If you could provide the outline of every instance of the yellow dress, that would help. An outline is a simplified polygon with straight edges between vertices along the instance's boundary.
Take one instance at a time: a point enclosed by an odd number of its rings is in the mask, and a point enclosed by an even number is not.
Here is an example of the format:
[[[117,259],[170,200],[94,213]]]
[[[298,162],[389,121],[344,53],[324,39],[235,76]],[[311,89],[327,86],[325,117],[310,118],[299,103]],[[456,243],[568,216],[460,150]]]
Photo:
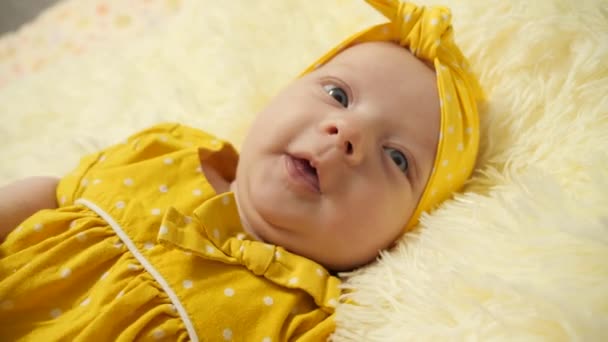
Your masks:
[[[201,131],[176,124],[162,124],[134,135],[125,142],[84,158],[75,172],[62,179],[57,189],[58,209],[41,211],[26,220],[10,234],[0,248],[0,341],[130,341],[134,340],[203,341],[324,341],[334,328],[334,310],[339,294],[339,280],[318,264],[273,245],[254,240],[243,232],[232,193],[216,194],[202,173],[200,160],[204,159],[229,177],[233,177],[238,157],[232,146]]]

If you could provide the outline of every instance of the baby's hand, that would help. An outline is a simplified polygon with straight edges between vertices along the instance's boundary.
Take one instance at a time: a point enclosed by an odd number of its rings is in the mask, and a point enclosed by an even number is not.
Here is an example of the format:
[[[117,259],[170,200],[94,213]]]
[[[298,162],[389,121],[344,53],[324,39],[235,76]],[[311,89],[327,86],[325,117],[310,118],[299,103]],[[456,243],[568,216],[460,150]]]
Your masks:
[[[55,193],[59,179],[55,177],[31,177],[11,183],[0,188],[0,241],[3,241],[6,236],[20,223],[28,217],[40,210],[57,208],[56,196]]]

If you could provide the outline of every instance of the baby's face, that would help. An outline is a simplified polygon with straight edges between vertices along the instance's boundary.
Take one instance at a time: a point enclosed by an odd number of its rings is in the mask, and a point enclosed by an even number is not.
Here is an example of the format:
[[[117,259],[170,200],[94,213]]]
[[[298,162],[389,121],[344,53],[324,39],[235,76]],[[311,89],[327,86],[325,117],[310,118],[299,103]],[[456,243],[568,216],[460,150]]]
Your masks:
[[[234,187],[242,220],[247,230],[261,239],[313,260],[332,270],[347,270],[371,262],[382,249],[389,247],[401,233],[413,212],[429,178],[435,157],[440,123],[440,111],[434,71],[403,48],[388,42],[375,42],[356,45],[343,51],[322,67],[296,80],[276,96],[256,118],[243,144]]]

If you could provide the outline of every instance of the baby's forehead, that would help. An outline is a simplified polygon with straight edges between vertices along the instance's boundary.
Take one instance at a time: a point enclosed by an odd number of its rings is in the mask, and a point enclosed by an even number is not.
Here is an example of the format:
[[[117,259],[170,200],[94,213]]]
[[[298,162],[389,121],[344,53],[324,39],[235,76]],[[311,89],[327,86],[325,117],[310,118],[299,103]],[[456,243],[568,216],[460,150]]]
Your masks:
[[[354,95],[367,96],[373,96],[385,100],[380,105],[394,105],[399,107],[395,110],[403,110],[413,106],[413,102],[423,106],[431,106],[427,111],[438,109],[439,99],[435,72],[422,61],[411,54],[408,50],[393,43],[385,42],[369,42],[355,45],[342,51],[319,69],[321,76],[335,77],[345,82],[348,86],[353,88]]]
[[[407,73],[412,76],[419,77],[429,77],[435,81],[436,77],[432,62],[423,60],[416,57],[406,48],[392,42],[375,41],[356,44],[346,48],[338,53],[321,68],[331,68],[336,67],[349,68],[353,71],[374,71],[374,74],[380,74],[380,71],[387,71],[391,74]]]

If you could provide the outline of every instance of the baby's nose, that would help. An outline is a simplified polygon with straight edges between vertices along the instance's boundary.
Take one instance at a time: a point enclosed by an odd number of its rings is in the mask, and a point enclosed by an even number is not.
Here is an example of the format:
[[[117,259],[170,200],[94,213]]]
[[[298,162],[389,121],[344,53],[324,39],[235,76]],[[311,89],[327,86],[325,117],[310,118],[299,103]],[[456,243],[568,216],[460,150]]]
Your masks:
[[[363,159],[364,155],[363,136],[364,132],[361,124],[353,119],[333,119],[325,122],[323,126],[323,132],[326,134],[335,138],[336,148],[341,151],[343,156],[350,165],[358,165]]]

